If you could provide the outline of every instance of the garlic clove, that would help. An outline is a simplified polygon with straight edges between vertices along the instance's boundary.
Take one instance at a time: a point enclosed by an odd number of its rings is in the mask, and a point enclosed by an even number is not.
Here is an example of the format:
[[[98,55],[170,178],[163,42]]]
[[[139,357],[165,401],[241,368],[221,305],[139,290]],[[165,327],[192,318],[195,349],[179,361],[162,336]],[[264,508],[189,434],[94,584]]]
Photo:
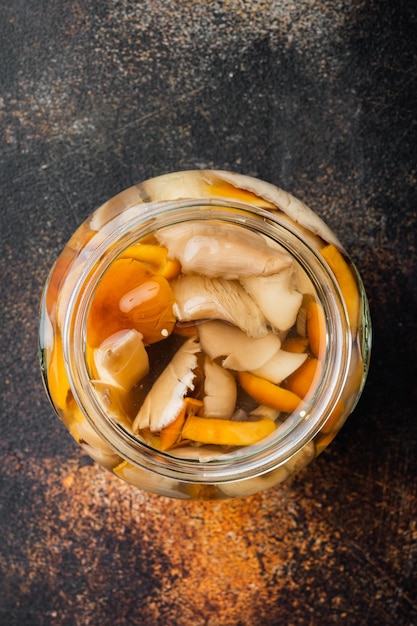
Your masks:
[[[127,392],[149,372],[149,361],[147,352],[143,343],[143,336],[138,330],[131,329],[117,332],[104,340],[98,348],[94,350],[93,355],[95,373],[95,377],[99,379],[103,382],[123,388]]]
[[[221,321],[210,321],[200,324],[198,327],[199,338],[203,351],[213,360],[223,357],[222,365],[226,368],[238,371],[246,371],[256,369],[265,364],[280,348],[281,342],[278,336],[271,332],[262,337],[256,338],[252,338],[238,328]]]
[[[219,319],[235,325],[252,337],[257,337],[266,335],[268,331],[264,316],[254,301],[237,281],[230,281],[219,278],[210,278],[202,276],[188,275],[175,280],[171,285],[175,297],[174,314],[180,322],[208,319]]]

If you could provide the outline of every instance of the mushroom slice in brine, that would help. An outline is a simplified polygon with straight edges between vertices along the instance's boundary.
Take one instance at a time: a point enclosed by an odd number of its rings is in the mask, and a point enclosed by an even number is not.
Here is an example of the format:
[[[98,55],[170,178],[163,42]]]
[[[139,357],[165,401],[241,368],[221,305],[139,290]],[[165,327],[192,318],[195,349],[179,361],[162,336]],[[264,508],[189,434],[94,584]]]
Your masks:
[[[280,348],[281,342],[278,336],[272,332],[268,332],[265,336],[257,338],[252,338],[238,328],[221,321],[210,321],[198,325],[198,331],[201,345],[204,352],[213,360],[221,358],[223,367],[238,371],[248,371],[259,368],[275,355]]]
[[[302,294],[294,288],[293,277],[293,268],[288,268],[283,271],[274,275],[263,277],[243,277],[241,281],[245,289],[255,301],[273,328],[283,331],[289,330],[294,324],[303,298]]]
[[[282,350],[279,350],[274,356],[261,367],[250,371],[255,375],[265,379],[275,384],[279,384],[301,366],[307,358],[307,354],[303,353],[293,353]]]
[[[175,280],[171,285],[175,296],[174,313],[177,319],[181,322],[209,319],[218,319],[228,322],[237,326],[252,338],[266,335],[268,330],[264,316],[255,302],[238,282],[217,278],[210,278],[203,276],[187,275]]]
[[[189,390],[194,389],[194,381],[195,375],[194,371],[197,367],[197,354],[200,350],[200,344],[193,339],[189,339],[180,348],[155,382],[146,397],[132,425],[132,431],[136,433],[143,429],[148,429],[152,432],[157,432],[174,421],[183,405],[183,400]]]
[[[226,419],[230,419],[235,409],[237,394],[237,385],[233,374],[214,362],[207,356],[204,362],[204,397],[203,401],[204,405],[204,415],[208,417]]]
[[[193,273],[211,277],[221,277],[229,279],[238,279],[243,276],[270,275],[277,273],[292,265],[292,257],[286,253],[269,246],[261,235],[237,225],[201,221],[181,223],[162,229],[155,234],[159,242],[168,249],[170,258],[174,257],[180,261],[183,273]]]

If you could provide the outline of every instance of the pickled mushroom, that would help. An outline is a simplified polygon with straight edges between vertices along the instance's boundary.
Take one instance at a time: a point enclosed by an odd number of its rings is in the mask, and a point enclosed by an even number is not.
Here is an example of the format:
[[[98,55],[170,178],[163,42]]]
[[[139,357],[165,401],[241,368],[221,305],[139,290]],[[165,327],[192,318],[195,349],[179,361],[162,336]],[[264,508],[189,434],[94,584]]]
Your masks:
[[[281,342],[278,336],[274,332],[269,332],[264,337],[254,338],[248,337],[243,331],[238,328],[221,321],[210,321],[198,325],[198,332],[201,345],[204,352],[213,360],[222,357],[222,366],[236,371],[247,370],[253,370],[259,368],[275,355],[280,348]]]
[[[189,222],[178,224],[162,229],[155,234],[161,244],[168,248],[169,256],[178,259],[185,274],[194,273],[212,277],[221,277],[229,279],[238,279],[243,276],[266,276],[278,273],[292,264],[292,259],[290,255],[267,245],[263,237],[249,230],[236,226],[221,224],[210,224],[203,222]]]
[[[258,195],[272,204],[282,211],[290,218],[307,230],[319,236],[327,242],[340,246],[340,243],[332,231],[323,220],[306,205],[291,194],[280,188],[270,183],[246,175],[219,170],[214,172],[215,177],[221,180],[229,183],[240,189],[246,190]]]
[[[230,372],[214,362],[210,358],[206,357],[204,363],[204,373],[205,377],[204,382],[204,415],[214,418],[230,419],[235,409],[237,394],[237,388],[235,378]]]
[[[104,442],[102,438],[97,433],[86,419],[78,406],[74,405],[71,412],[71,419],[68,423],[68,427],[69,431],[74,438],[98,463],[102,464],[106,467],[111,468],[119,462],[120,458],[108,444]]]
[[[127,482],[140,488],[152,491],[162,491],[163,495],[179,498],[188,499],[185,493],[182,497],[178,489],[178,481],[174,479],[156,474],[149,470],[138,467],[123,459],[113,470],[114,474]]]
[[[200,179],[192,169],[179,172],[166,174],[155,177],[142,182],[139,186],[144,189],[144,194],[150,201],[173,200],[188,198],[199,198],[203,197]]]
[[[293,284],[293,271],[291,267],[280,273],[265,277],[244,277],[241,281],[244,287],[249,294],[255,301],[273,328],[283,331],[289,330],[294,324],[303,298],[302,294],[294,289]]]
[[[252,410],[248,415],[249,418],[267,418],[272,420],[276,422],[280,415],[280,411],[262,404],[260,404]]]
[[[266,335],[268,331],[264,316],[255,302],[237,281],[230,281],[219,278],[210,278],[202,276],[188,275],[175,280],[171,285],[175,296],[174,313],[180,322],[207,319],[219,319],[233,324],[238,327],[251,337],[258,337]]]
[[[155,382],[146,397],[132,425],[132,431],[135,433],[142,429],[149,429],[153,432],[157,432],[175,420],[183,405],[183,400],[187,392],[194,389],[195,370],[197,366],[197,354],[200,350],[200,344],[193,339],[189,339],[180,348]]]
[[[280,383],[298,369],[307,359],[307,354],[303,353],[295,353],[287,352],[283,350],[279,350],[274,356],[261,367],[251,371],[252,374],[276,384]]]

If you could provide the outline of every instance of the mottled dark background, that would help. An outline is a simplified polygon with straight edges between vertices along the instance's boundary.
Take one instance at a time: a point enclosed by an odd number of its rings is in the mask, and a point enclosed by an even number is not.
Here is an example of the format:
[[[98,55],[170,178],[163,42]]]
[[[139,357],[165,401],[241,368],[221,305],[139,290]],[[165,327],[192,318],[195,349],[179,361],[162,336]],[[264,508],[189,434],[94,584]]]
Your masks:
[[[0,0],[1,357],[0,625],[5,626],[274,626],[324,626],[329,625],[408,626],[417,625],[417,369],[416,167],[417,145],[417,9],[414,0],[306,0],[143,0]],[[374,352],[369,381],[359,405],[336,440],[318,460],[286,484],[259,495],[220,504],[173,501],[132,489],[88,460],[52,412],[43,389],[37,363],[37,321],[40,293],[49,268],[73,230],[95,207],[124,188],[156,174],[188,168],[222,168],[255,175],[288,189],[316,210],[339,235],[359,267],[368,292],[374,324]]]

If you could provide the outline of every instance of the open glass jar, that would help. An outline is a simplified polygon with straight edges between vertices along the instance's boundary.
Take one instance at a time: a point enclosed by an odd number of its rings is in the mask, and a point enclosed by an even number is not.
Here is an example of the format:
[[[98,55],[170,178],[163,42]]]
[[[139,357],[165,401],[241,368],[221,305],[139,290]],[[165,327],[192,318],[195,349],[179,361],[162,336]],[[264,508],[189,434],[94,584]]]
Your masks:
[[[333,232],[306,206],[286,192],[266,182],[229,172],[201,170],[175,173],[153,178],[126,190],[104,204],[75,232],[53,267],[43,293],[40,322],[40,360],[45,386],[55,409],[76,441],[99,463],[130,484],[162,495],[188,499],[219,499],[252,494],[279,483],[314,459],[333,439],[357,403],[365,381],[369,360],[371,337],[369,313],[365,292],[357,271]]]

